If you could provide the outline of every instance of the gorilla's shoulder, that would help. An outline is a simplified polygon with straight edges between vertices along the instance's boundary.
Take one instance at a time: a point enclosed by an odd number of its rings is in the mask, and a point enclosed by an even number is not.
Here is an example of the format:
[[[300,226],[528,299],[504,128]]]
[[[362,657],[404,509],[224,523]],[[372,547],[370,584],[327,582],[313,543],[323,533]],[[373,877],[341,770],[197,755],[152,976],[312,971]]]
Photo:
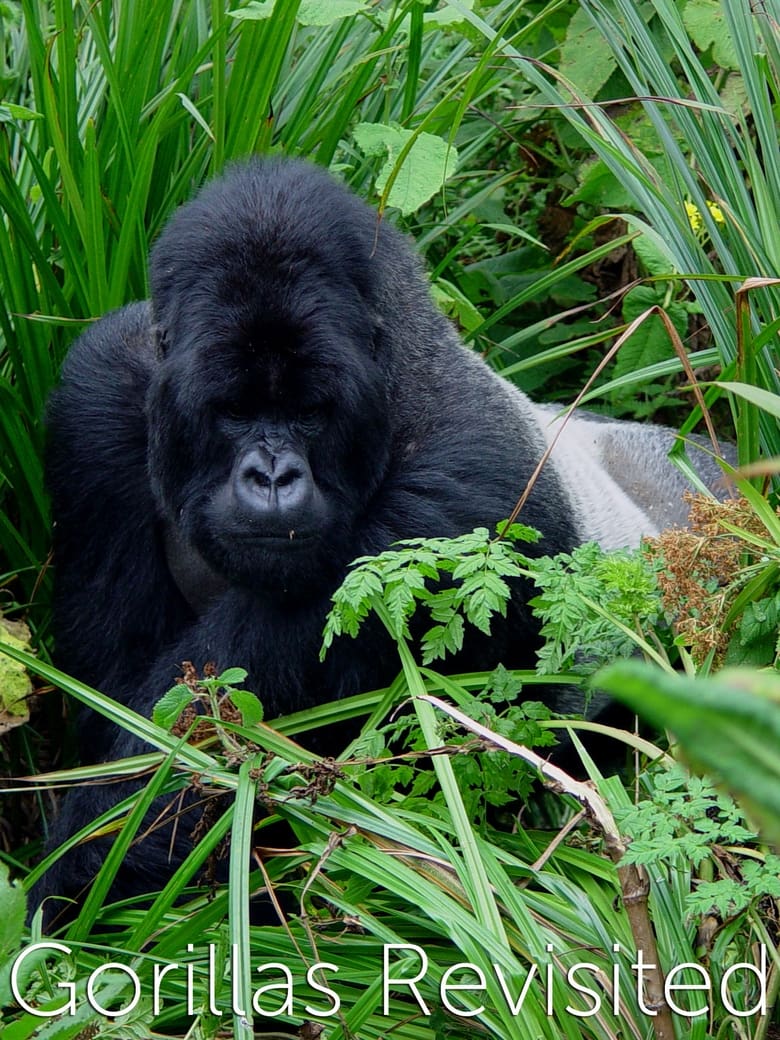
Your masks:
[[[132,364],[133,358],[142,363],[151,363],[155,350],[152,323],[151,308],[148,301],[138,301],[126,305],[109,313],[90,323],[73,345],[66,358],[62,370],[63,378],[70,378],[83,370],[85,375],[92,366],[114,360]]]
[[[141,407],[151,373],[157,362],[156,346],[149,301],[132,303],[109,313],[89,325],[72,346],[63,365],[59,384],[50,397],[47,408],[47,422],[51,436],[56,436],[59,424],[83,424],[90,415],[98,422],[105,423],[114,414],[121,413],[136,402],[137,407]]]

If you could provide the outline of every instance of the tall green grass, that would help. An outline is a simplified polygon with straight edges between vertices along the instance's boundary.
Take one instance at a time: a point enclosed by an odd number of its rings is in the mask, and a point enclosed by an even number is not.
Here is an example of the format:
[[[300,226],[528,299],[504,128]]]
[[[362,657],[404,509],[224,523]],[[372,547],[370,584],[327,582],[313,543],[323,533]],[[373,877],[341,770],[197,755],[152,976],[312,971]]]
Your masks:
[[[642,127],[627,133],[612,114],[616,106],[595,101],[513,41],[504,39],[500,49],[519,77],[537,92],[527,103],[548,106],[549,115],[566,119],[584,145],[593,150],[631,199],[632,207],[625,215],[630,227],[640,230],[666,264],[665,277],[686,283],[703,313],[723,374],[777,392],[780,388],[775,341],[780,324],[780,287],[774,283],[779,264],[777,227],[780,221],[780,152],[778,148],[776,101],[780,87],[780,51],[776,37],[780,6],[775,0],[756,5],[726,3],[709,5],[713,24],[722,16],[723,28],[713,30],[723,42],[726,67],[718,67],[705,43],[697,48],[685,20],[694,5],[661,0],[640,7],[629,0],[583,0],[583,7],[609,49],[645,116]],[[750,405],[735,405],[741,462],[753,461],[760,446],[767,455],[778,455],[780,439],[775,419]],[[738,319],[738,289],[751,277],[769,280],[750,290],[745,324]],[[470,11],[463,16],[493,44],[497,30]],[[660,366],[627,376],[640,384],[657,376]],[[690,220],[690,206],[698,219]]]

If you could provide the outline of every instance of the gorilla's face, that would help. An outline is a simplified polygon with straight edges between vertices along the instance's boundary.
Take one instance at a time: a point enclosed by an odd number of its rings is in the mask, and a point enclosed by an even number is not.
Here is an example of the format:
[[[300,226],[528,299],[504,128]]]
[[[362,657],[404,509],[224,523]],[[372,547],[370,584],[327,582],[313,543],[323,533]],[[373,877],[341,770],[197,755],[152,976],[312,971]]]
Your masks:
[[[306,243],[304,229],[294,228],[294,257],[280,227],[260,238],[237,227],[214,221],[215,230],[204,230],[197,211],[208,203],[208,192],[180,212],[163,235],[155,254],[153,301],[160,331],[161,359],[148,398],[150,475],[164,516],[185,543],[230,584],[298,599],[332,583],[354,554],[354,529],[385,473],[389,451],[387,388],[373,306],[349,267],[325,266],[315,243]]]

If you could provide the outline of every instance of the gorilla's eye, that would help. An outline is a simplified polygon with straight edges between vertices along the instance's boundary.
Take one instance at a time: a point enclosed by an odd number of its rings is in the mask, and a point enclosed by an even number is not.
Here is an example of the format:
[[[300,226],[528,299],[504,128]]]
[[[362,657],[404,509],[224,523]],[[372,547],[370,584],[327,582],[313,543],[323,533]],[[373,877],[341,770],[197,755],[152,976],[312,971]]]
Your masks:
[[[236,399],[222,403],[220,410],[222,415],[229,419],[237,421],[245,421],[254,417],[256,411],[253,402],[243,399]]]
[[[329,409],[327,404],[323,402],[317,402],[299,409],[297,415],[297,420],[300,425],[311,430],[315,429],[323,425],[327,419]]]

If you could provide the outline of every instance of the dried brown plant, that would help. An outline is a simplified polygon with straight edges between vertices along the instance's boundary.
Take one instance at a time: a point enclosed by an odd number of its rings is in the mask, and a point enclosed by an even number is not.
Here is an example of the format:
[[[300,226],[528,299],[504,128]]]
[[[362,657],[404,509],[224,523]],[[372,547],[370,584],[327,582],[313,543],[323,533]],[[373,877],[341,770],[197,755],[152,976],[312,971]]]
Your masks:
[[[751,548],[740,532],[766,539],[766,530],[747,501],[741,497],[720,501],[698,494],[686,493],[685,497],[689,505],[689,527],[664,530],[657,538],[646,540],[645,550],[658,569],[658,580],[665,610],[671,618],[675,632],[689,649],[694,662],[701,665],[712,653],[714,666],[722,663],[731,633],[724,625],[729,608],[741,586],[741,575],[745,565],[745,556]]]

